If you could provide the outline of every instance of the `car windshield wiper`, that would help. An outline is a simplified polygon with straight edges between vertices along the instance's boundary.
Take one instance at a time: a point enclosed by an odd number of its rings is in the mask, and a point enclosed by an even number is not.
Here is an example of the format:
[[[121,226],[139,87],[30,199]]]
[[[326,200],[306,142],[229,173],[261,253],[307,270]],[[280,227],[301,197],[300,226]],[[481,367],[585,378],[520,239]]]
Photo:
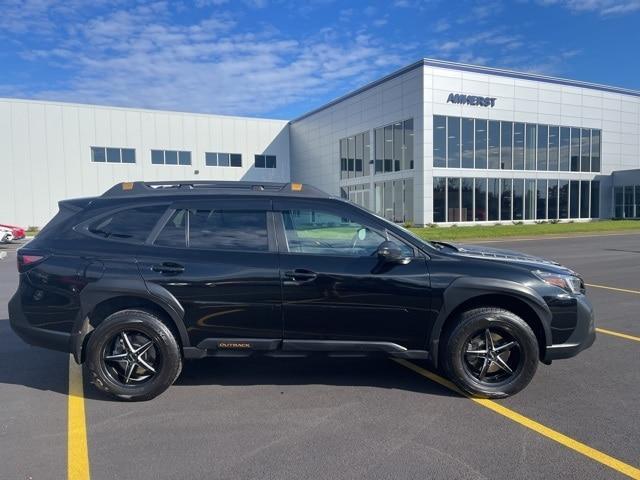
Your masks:
[[[453,249],[457,251],[460,251],[460,249],[456,246],[450,243],[440,241],[436,241],[430,240],[430,244],[431,243],[441,248],[444,247],[448,247]]]

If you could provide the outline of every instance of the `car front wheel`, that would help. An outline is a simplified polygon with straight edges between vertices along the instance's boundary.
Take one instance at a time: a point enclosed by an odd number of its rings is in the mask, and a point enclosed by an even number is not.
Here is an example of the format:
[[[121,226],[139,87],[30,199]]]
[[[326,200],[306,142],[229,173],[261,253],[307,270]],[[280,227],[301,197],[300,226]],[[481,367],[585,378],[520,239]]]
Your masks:
[[[146,311],[134,309],[128,309],[111,314],[92,332],[88,345],[87,366],[91,374],[93,383],[102,390],[122,400],[150,400],[166,390],[177,379],[182,367],[180,348],[170,329],[155,315]]]
[[[535,334],[524,320],[510,311],[498,308],[475,308],[462,313],[446,338],[443,356],[444,369],[452,381],[465,392],[472,395],[487,398],[502,398],[515,394],[527,386],[535,374],[538,363],[538,344]]]

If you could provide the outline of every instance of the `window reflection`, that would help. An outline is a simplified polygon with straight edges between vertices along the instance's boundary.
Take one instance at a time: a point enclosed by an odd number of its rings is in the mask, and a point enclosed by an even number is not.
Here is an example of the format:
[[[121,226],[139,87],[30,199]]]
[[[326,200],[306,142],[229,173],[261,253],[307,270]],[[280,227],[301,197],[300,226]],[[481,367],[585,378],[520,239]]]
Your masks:
[[[462,118],[462,168],[474,168],[474,119]]]
[[[483,178],[475,178],[475,207],[474,220],[479,221],[487,221],[487,179]]]
[[[461,185],[461,221],[473,221],[474,219],[473,209],[474,195],[474,187],[472,178],[462,178]]]
[[[548,132],[548,127],[545,125],[538,125],[537,160],[537,170],[547,170],[548,166],[547,164]]]
[[[550,220],[558,218],[558,180],[548,180],[548,219]]]
[[[501,168],[509,170],[513,168],[512,151],[512,147],[513,139],[512,135],[513,129],[513,124],[510,122],[501,122]]]
[[[433,221],[454,223],[461,222],[540,220],[550,220],[576,218],[600,218],[599,200],[599,182],[586,180],[569,180],[521,178],[480,178],[434,177],[433,182]],[[620,215],[640,214],[640,184],[636,190],[632,187],[619,190],[615,200],[620,207],[619,211]],[[634,194],[638,196],[637,205],[633,203],[636,198]]]
[[[475,119],[475,168],[480,169],[487,168],[487,121],[485,120]]]
[[[541,179],[537,179],[537,192],[536,215],[536,220],[547,220],[547,180]]]
[[[499,179],[488,179],[488,220],[490,221],[499,220],[500,196],[500,183]]]
[[[524,166],[525,144],[525,125],[521,123],[514,123],[514,153],[513,166],[514,170],[523,170],[525,165]]]
[[[447,166],[450,168],[460,168],[460,118],[454,117],[448,117],[447,139],[448,137],[447,147],[448,161]]]
[[[501,195],[500,216],[501,220],[512,220],[512,179],[501,179]]]
[[[596,129],[564,127],[501,121],[442,116],[433,115],[433,166],[439,168],[461,168],[552,171],[584,171],[600,172],[600,157],[601,131]]]
[[[524,179],[513,179],[513,220],[522,220],[524,217]]]
[[[549,150],[548,167],[549,171],[557,171],[559,167],[559,127],[555,127],[551,126],[553,127],[549,127]]]
[[[461,222],[460,201],[460,178],[449,178],[447,184],[447,222]]]
[[[488,142],[489,154],[489,163],[488,167],[491,169],[500,169],[500,122],[496,121],[489,121],[489,138]]]
[[[434,167],[446,167],[446,117],[440,116],[434,116],[433,127],[433,143],[434,147],[433,154]]]

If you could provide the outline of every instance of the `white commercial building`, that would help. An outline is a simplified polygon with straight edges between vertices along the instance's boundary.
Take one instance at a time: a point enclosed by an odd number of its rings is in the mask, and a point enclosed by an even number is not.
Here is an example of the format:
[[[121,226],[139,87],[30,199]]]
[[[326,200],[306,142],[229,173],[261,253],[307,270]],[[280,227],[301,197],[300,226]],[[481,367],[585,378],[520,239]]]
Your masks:
[[[99,194],[118,181],[132,180],[241,180],[309,183],[332,194],[343,195],[395,221],[412,224],[560,220],[640,216],[640,92],[619,88],[485,67],[424,59],[291,121],[268,120],[8,99],[0,99],[0,192],[0,222],[42,226],[55,212],[58,199]]]
[[[28,226],[43,226],[57,211],[57,201],[67,198],[99,195],[118,182],[134,180],[244,180],[260,182],[288,182],[290,177],[289,130],[287,121],[121,108],[28,100],[0,99],[0,222]]]

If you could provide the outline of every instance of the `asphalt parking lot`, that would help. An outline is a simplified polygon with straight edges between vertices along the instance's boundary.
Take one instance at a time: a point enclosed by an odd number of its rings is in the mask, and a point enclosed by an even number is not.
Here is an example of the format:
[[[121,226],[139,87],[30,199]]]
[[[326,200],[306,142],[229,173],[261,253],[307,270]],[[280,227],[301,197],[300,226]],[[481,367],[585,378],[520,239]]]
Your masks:
[[[594,346],[575,358],[540,367],[531,385],[518,396],[486,405],[467,399],[395,361],[348,359],[208,359],[187,363],[176,384],[156,400],[142,403],[124,403],[111,400],[84,382],[86,433],[90,474],[93,479],[170,478],[258,478],[262,479],[343,478],[456,478],[461,479],[566,478],[612,479],[625,477],[616,466],[628,465],[627,475],[636,476],[640,466],[640,233],[502,242],[496,245],[556,259],[584,275],[597,315],[600,332]],[[6,305],[17,284],[14,248],[9,247],[6,259],[0,261],[0,479],[67,478],[69,355],[27,346],[10,331]],[[526,425],[530,420],[567,437],[561,443]],[[69,444],[69,466],[83,453]],[[515,418],[490,407],[494,405],[522,416]],[[582,442],[587,450],[566,447],[572,441]]]

